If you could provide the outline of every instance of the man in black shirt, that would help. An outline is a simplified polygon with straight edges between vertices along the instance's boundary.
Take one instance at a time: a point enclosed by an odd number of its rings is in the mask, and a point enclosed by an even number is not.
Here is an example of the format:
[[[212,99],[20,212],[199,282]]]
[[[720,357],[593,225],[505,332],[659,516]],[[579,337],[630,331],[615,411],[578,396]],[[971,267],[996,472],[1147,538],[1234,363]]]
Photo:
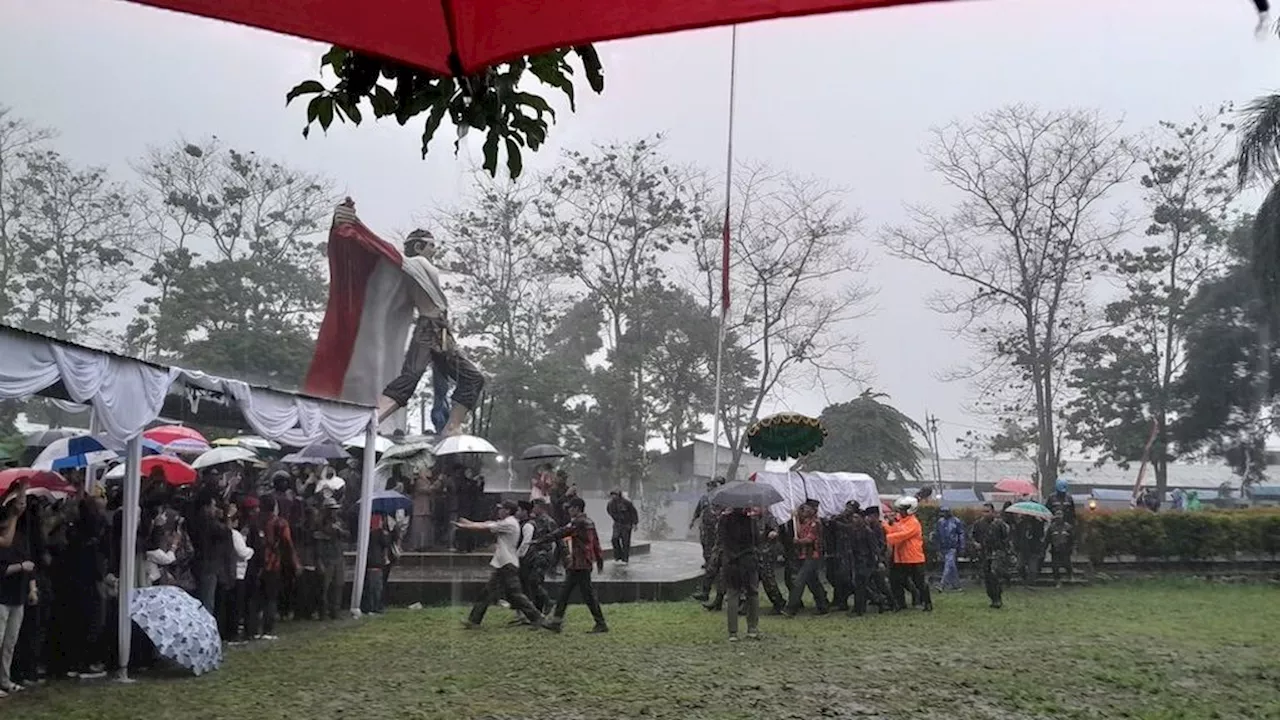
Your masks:
[[[612,536],[612,545],[614,553],[614,560],[625,564],[629,562],[632,532],[638,523],[638,512],[634,504],[624,497],[621,490],[613,490],[610,494],[610,500],[607,506],[607,511],[613,523]]]

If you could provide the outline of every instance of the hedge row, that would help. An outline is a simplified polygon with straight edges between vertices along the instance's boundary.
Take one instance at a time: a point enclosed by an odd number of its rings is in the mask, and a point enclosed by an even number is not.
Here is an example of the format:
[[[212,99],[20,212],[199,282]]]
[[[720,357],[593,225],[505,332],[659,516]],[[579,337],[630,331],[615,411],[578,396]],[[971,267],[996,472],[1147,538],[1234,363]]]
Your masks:
[[[1077,549],[1087,554],[1095,563],[1119,556],[1133,556],[1137,558],[1191,560],[1234,557],[1240,555],[1277,558],[1280,554],[1280,509],[1250,509],[1246,510],[1154,513],[1142,510],[1104,511],[1077,507]],[[920,508],[921,520],[927,532],[932,530],[936,517],[937,507],[929,505]],[[961,507],[954,512],[969,526],[980,516],[981,510]]]

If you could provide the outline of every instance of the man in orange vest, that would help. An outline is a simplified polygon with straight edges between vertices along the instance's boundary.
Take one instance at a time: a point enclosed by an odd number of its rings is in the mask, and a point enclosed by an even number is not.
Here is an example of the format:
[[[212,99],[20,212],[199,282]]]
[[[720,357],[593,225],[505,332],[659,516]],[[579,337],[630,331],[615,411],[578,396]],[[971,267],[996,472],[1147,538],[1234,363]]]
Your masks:
[[[925,574],[925,559],[922,528],[916,514],[919,502],[915,497],[905,496],[894,502],[900,518],[893,524],[885,526],[886,539],[893,551],[894,566],[891,581],[892,591],[898,610],[905,609],[904,588],[912,588],[921,600],[925,611],[932,611],[931,597]]]

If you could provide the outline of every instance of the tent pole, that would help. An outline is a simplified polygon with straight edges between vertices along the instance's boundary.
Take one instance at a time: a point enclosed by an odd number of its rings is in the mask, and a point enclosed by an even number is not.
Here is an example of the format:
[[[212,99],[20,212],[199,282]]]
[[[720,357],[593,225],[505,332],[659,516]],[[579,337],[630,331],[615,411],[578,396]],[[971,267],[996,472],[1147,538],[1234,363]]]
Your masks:
[[[131,596],[135,586],[137,537],[140,509],[140,469],[142,442],[142,435],[135,435],[126,445],[126,470],[123,487],[121,552],[118,582],[118,618],[117,627],[119,656],[118,681],[129,682],[128,670],[131,652],[132,622],[130,612]]]
[[[367,426],[361,472],[362,476],[361,495],[357,515],[358,526],[356,563],[351,602],[351,614],[357,618],[362,614],[360,610],[367,567],[367,558],[370,539],[373,485],[375,476],[377,431],[378,425],[377,413],[374,411]]]
[[[721,307],[716,356],[714,401],[713,405],[712,456],[710,479],[714,480],[719,475],[718,466],[722,381],[723,346],[726,332],[727,316],[730,301],[729,290],[729,274],[731,223],[731,209],[733,158],[734,112],[736,85],[736,60],[737,26],[733,25],[731,32],[730,74],[726,165],[725,208],[724,222],[722,230]],[[732,481],[737,478],[725,478]]]
[[[90,435],[96,438],[102,433],[101,423],[99,419],[99,413],[90,400],[89,407],[89,425],[88,430]],[[89,463],[86,468],[85,473],[85,488],[90,491],[98,484],[96,478],[97,463]]]

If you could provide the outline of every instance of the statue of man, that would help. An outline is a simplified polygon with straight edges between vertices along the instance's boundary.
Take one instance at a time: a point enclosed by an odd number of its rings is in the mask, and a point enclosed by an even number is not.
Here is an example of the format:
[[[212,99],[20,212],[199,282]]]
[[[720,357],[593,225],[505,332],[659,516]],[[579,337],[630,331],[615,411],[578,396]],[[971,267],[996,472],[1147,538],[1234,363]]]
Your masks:
[[[446,436],[458,434],[470,413],[478,403],[485,384],[484,376],[458,345],[448,323],[447,300],[439,280],[439,272],[432,262],[439,249],[431,232],[419,229],[410,233],[404,244],[403,271],[415,281],[412,291],[417,317],[400,374],[386,385],[378,401],[379,421],[384,420],[399,409],[407,405],[428,367],[433,371],[433,400],[432,421],[438,432]],[[454,386],[451,400],[447,397],[451,381]]]

